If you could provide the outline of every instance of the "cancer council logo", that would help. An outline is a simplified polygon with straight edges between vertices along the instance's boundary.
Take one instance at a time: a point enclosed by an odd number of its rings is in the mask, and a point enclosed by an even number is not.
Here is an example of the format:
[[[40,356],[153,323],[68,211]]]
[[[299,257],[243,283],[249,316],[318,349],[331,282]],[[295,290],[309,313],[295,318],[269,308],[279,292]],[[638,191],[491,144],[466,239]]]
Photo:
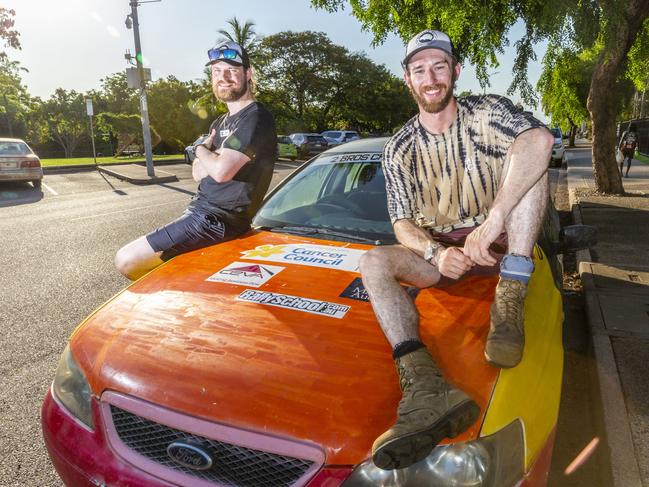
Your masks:
[[[265,257],[265,258],[270,257],[276,254],[281,254],[285,252],[285,245],[274,245],[266,244],[264,245],[258,246],[253,250],[241,252],[246,258]]]

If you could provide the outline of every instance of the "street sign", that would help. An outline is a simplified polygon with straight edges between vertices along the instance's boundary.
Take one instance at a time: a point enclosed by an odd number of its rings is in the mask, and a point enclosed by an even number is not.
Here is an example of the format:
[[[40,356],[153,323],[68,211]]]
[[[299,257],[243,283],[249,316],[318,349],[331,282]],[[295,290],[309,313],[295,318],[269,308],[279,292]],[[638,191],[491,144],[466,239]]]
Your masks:
[[[140,85],[138,73],[138,68],[126,68],[127,80],[127,84],[129,88],[140,88]],[[144,76],[144,81],[151,81],[151,68],[143,68]]]
[[[93,104],[92,99],[86,99],[86,105],[87,115],[89,116],[93,116]]]

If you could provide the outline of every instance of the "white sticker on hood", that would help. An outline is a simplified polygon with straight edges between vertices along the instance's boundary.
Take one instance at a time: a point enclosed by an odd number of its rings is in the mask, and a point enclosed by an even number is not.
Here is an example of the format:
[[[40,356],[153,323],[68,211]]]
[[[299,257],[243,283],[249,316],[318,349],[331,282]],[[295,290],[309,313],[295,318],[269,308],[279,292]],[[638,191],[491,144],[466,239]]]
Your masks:
[[[242,258],[266,261],[278,262],[288,264],[293,264],[358,272],[359,266],[359,260],[361,256],[365,251],[363,250],[340,247],[308,244],[296,244],[272,245],[268,244],[259,246],[254,249],[242,252]]]
[[[213,282],[221,282],[252,287],[259,287],[265,283],[278,273],[285,269],[284,267],[237,262],[233,262],[206,279],[206,281]]]
[[[235,300],[271,306],[299,311],[336,318],[343,318],[350,308],[349,306],[329,302],[306,298],[269,292],[246,289]]]

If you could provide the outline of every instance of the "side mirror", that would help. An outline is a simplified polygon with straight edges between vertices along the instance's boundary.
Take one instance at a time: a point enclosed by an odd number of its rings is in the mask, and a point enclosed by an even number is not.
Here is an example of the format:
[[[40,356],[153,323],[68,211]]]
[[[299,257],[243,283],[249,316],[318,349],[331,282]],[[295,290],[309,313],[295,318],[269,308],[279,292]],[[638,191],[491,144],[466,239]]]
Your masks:
[[[588,225],[578,224],[564,227],[560,230],[559,237],[559,242],[555,244],[557,253],[568,253],[580,250],[593,246],[597,243],[597,230],[595,227]]]

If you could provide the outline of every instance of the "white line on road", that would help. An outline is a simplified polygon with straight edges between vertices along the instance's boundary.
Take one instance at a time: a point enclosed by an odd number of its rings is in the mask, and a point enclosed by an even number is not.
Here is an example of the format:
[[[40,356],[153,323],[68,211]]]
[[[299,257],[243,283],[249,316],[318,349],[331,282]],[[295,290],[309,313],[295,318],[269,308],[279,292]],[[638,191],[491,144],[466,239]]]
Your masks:
[[[75,218],[69,220],[70,222],[83,220],[88,219],[92,219],[100,217],[122,213],[134,211],[144,209],[151,208],[173,204],[180,202],[187,202],[187,199],[179,199],[163,203],[152,205],[143,206],[110,212],[105,213]]]
[[[58,195],[58,193],[53,189],[46,184],[45,183],[41,183],[43,187],[45,187],[50,193],[54,195]]]

